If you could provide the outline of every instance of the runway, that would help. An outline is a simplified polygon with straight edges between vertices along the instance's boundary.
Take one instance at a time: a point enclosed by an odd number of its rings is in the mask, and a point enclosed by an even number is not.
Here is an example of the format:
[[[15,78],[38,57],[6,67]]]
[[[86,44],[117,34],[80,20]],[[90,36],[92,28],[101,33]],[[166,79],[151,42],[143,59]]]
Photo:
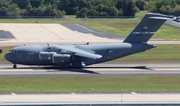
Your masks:
[[[87,92],[81,93],[76,92],[66,93],[26,93],[28,92],[20,93],[16,92],[6,93],[0,93],[0,105],[27,105],[32,106],[37,105],[42,106],[47,105],[52,106],[57,105],[80,106],[78,105],[85,106],[104,106],[102,105],[111,106],[122,106],[126,105],[131,106],[137,106],[141,105],[146,106],[152,105],[156,106],[167,105],[172,106],[176,106],[180,104],[180,99],[179,97],[180,93],[175,91],[171,92],[135,92],[130,92],[108,93],[103,92],[101,93],[85,93]],[[131,63],[125,64],[124,63],[120,64],[108,64],[102,63],[104,64],[100,64],[92,65],[82,69],[73,69],[54,67],[30,66],[18,65],[18,69],[13,69],[11,64],[0,64],[0,77],[12,77],[41,76],[152,76],[180,76],[180,68],[179,63],[141,63],[135,64]]]
[[[179,63],[161,63],[149,64],[151,63],[135,64],[130,63],[128,64],[98,64],[85,67],[81,69],[75,68],[64,68],[60,67],[44,66],[30,66],[18,65],[18,68],[16,69],[12,68],[12,65],[10,64],[0,65],[0,76],[43,76],[179,76],[180,74],[180,68]]]

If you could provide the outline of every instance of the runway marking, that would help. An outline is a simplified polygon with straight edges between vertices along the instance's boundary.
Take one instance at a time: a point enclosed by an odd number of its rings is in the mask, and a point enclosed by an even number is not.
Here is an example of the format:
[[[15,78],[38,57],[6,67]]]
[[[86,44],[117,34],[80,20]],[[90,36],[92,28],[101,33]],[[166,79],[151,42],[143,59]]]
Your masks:
[[[89,31],[94,32],[96,32],[92,30],[81,25],[77,24],[76,25],[78,26]]]
[[[17,39],[15,35],[9,31],[10,33],[14,38],[15,39]]]
[[[59,38],[62,39],[62,38],[53,32],[42,25],[39,25],[50,32]]]
[[[134,95],[138,93],[132,92],[130,93]]]
[[[11,95],[16,96],[16,94],[15,93],[11,93]]]
[[[78,26],[86,30],[93,32],[105,34],[105,33],[92,30],[86,27],[79,24],[75,24]]]
[[[164,71],[170,71],[168,72],[173,71],[179,71],[180,69],[180,67],[176,68],[178,67],[163,68],[159,67],[161,68],[153,68],[149,67],[150,69],[151,70],[147,69],[141,69],[136,68],[138,69],[134,68],[104,68],[106,67],[102,68],[100,68],[96,67],[98,68],[93,68],[89,67],[89,68],[82,68],[86,70],[87,69],[87,70],[100,71],[106,71],[112,69],[114,71],[121,71],[125,70],[126,72],[129,71],[135,71],[139,70],[143,71],[146,70],[146,72],[149,71],[149,72]],[[46,70],[50,71],[54,69],[44,69],[41,67],[35,67],[23,66],[19,66],[19,70],[18,68],[16,69],[14,69],[10,67],[10,68],[6,66],[1,66],[0,69],[0,71],[13,71],[11,70],[16,71],[24,71],[24,69],[27,69],[29,71],[48,71]],[[59,69],[61,69],[60,67]],[[55,68],[54,70],[56,70]],[[5,69],[6,68],[8,69]]]
[[[72,76],[81,75],[95,75],[99,76],[110,75],[147,75],[180,75],[180,70],[179,63],[177,64],[171,64],[165,67],[162,64],[158,65],[158,67],[154,64],[156,66],[152,66],[150,63],[151,66],[147,67],[144,69],[133,68],[132,66],[129,68],[118,66],[117,65],[111,68],[103,68],[104,65],[105,64],[99,65],[103,67],[102,68],[100,67],[89,67],[81,69],[62,69],[62,70],[58,68],[47,68],[47,69],[43,67],[35,67],[20,65],[19,68],[15,69],[11,68],[10,65],[4,65],[0,66],[0,76],[40,76],[38,75],[47,76],[58,76],[68,75]],[[112,66],[114,65],[109,65]],[[138,64],[137,66],[139,66]]]

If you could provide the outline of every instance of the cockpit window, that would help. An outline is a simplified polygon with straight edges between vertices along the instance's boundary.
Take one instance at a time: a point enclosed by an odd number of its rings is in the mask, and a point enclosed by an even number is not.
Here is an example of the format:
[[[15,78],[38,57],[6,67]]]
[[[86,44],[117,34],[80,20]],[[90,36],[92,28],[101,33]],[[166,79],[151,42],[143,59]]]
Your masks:
[[[15,53],[16,53],[16,49],[15,51],[14,49],[10,52]]]

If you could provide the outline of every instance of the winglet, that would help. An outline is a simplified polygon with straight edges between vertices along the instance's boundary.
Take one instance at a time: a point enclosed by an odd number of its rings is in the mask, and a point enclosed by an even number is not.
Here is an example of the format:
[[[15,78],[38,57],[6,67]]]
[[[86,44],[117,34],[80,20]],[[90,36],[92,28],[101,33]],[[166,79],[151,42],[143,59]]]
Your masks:
[[[134,43],[143,43],[148,41],[154,34],[164,23],[167,20],[172,20],[172,18],[174,17],[160,14],[147,13],[149,14],[146,14],[142,20],[136,27],[128,36],[123,42]]]

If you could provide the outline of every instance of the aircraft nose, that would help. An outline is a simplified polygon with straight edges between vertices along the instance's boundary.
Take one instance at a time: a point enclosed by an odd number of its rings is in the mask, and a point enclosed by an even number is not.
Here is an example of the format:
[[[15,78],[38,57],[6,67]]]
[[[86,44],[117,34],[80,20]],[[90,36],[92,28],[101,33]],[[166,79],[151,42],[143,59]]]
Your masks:
[[[10,53],[6,53],[4,56],[4,58],[8,61],[10,61]]]

